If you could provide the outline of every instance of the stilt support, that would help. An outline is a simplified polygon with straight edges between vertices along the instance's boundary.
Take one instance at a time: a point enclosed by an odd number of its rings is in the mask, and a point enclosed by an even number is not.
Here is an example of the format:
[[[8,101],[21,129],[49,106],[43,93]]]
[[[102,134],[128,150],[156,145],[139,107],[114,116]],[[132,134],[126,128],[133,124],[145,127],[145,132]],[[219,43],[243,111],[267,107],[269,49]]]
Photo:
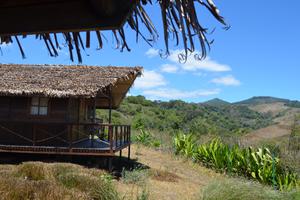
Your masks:
[[[129,143],[128,150],[128,160],[130,160],[130,156],[131,146]]]

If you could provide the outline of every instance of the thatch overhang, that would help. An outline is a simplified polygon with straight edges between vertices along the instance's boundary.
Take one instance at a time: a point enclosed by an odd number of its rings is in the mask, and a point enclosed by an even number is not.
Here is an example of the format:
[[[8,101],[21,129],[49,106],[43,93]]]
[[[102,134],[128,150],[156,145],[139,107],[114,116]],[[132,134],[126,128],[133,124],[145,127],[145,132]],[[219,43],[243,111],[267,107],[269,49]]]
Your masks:
[[[3,64],[0,67],[0,96],[40,96],[54,98],[75,98],[96,99],[97,108],[110,108],[110,93],[111,95],[111,108],[117,108],[137,77],[141,75],[142,71],[142,67],[120,67],[76,66],[48,65],[27,65]]]
[[[69,49],[70,58],[73,62],[76,55],[79,62],[82,61],[81,51],[91,46],[91,33],[96,34],[99,50],[103,45],[103,37],[102,30],[112,30],[113,35],[119,49],[131,51],[125,34],[124,23],[127,22],[128,28],[133,30],[137,38],[140,37],[150,45],[157,41],[159,34],[152,21],[153,16],[146,12],[145,6],[155,2],[151,0],[2,0],[0,3],[0,21],[1,25],[0,36],[0,44],[5,44],[15,42],[18,46],[23,57],[25,57],[25,51],[22,47],[20,39],[33,34],[44,43],[49,52],[50,56],[57,56],[61,45],[66,43]],[[226,26],[227,25],[213,1],[214,0],[157,0],[156,5],[160,11],[162,16],[163,38],[166,49],[162,55],[169,55],[169,43],[173,42],[177,45],[181,44],[184,48],[185,52],[178,57],[182,61],[186,61],[188,54],[195,51],[200,47],[202,51],[197,58],[200,59],[205,58],[207,52],[212,42],[206,37],[210,32],[198,17],[203,13],[195,6],[199,6],[207,10],[217,21]],[[62,43],[56,33],[63,36]]]
[[[7,35],[23,35],[44,33],[67,32],[93,30],[111,30],[120,28],[124,23],[128,15],[135,5],[135,1],[123,0],[1,0],[0,5],[0,18],[2,27],[6,27],[0,29],[0,35],[4,36]]]

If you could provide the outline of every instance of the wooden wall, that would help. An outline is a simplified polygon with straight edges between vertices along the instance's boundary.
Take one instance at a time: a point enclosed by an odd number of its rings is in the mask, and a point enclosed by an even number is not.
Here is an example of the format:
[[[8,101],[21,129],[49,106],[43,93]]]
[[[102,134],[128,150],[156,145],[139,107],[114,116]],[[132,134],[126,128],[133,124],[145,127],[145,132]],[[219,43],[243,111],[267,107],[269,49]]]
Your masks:
[[[62,123],[79,123],[90,122],[87,116],[88,111],[88,107],[93,106],[93,101],[83,99],[55,98],[49,99],[48,110],[48,116],[32,116],[30,113],[31,101],[31,97],[8,97],[0,96],[0,144],[30,145],[32,145],[32,143],[23,139],[16,135],[19,135],[35,141],[42,140],[58,134],[63,133],[60,137],[62,139],[54,139],[36,144],[36,145],[55,146],[68,145],[61,141],[71,139],[76,140],[88,137],[78,133],[78,132],[85,132],[89,130],[88,127],[73,125],[71,129],[68,125]]]

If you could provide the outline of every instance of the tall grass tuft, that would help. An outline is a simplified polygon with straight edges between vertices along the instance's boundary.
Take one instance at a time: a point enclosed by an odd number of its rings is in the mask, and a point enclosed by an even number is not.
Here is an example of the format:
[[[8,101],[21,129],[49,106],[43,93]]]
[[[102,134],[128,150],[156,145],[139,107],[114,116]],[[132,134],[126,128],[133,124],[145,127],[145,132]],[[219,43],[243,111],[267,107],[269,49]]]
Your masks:
[[[99,200],[116,200],[120,199],[118,194],[114,187],[108,174],[100,170],[86,169],[78,165],[57,163],[49,164],[38,162],[28,162],[15,166],[11,166],[2,170],[0,168],[0,199],[18,200],[29,199],[35,200],[40,199],[50,200],[71,199],[79,199],[86,200],[90,199]]]
[[[201,197],[198,199],[205,200],[220,200],[218,199],[227,200],[295,200],[300,199],[300,191],[295,190],[288,192],[282,192],[274,190],[271,187],[263,186],[257,183],[238,179],[224,179],[222,180],[215,181],[203,188]]]
[[[148,178],[150,174],[149,175],[149,170],[141,168],[142,167],[138,167],[134,169],[130,171],[128,171],[123,169],[122,174],[122,181],[127,184],[134,184],[138,185],[143,186],[145,185]]]

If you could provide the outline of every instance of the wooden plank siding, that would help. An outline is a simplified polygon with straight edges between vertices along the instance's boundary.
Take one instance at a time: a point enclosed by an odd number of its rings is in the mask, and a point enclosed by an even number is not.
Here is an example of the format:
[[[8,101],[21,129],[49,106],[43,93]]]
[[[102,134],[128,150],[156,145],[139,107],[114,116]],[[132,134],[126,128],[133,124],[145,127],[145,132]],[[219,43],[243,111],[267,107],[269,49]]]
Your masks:
[[[28,140],[23,139],[19,135],[34,141],[42,140],[49,137],[49,134],[56,134],[62,132],[66,129],[65,125],[54,125],[40,124],[36,124],[36,122],[65,122],[68,116],[68,110],[66,109],[68,104],[67,99],[50,99],[48,105],[48,114],[45,116],[34,116],[30,114],[31,101],[31,97],[6,97],[0,96],[0,138],[1,144],[32,145]],[[52,141],[39,144],[44,145],[49,145],[54,144],[61,145],[61,141]],[[68,140],[67,136],[61,135],[64,139]]]
[[[130,126],[122,125],[101,124],[95,117],[96,102],[94,98],[87,99],[71,98],[50,98],[48,102],[48,110],[47,115],[31,115],[31,105],[32,97],[4,96],[0,96],[0,152],[12,152],[21,153],[23,148],[23,153],[30,153],[31,148],[31,153],[77,155],[106,155],[110,156],[124,148],[130,146]]]

